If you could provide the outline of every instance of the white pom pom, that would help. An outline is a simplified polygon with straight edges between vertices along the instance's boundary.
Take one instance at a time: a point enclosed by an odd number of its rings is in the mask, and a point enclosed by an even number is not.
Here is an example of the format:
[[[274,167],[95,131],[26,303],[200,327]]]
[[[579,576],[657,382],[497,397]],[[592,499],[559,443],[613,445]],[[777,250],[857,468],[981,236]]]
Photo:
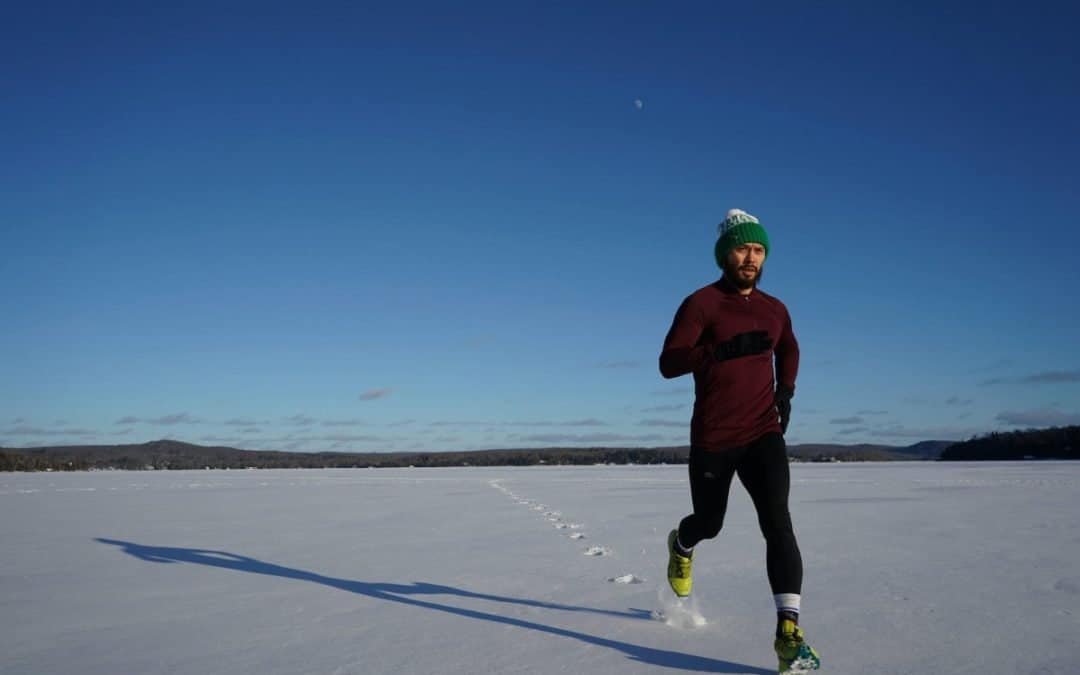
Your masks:
[[[724,220],[718,227],[718,231],[721,236],[729,229],[736,225],[749,222],[754,223],[759,223],[757,218],[741,209],[733,208],[728,211]]]

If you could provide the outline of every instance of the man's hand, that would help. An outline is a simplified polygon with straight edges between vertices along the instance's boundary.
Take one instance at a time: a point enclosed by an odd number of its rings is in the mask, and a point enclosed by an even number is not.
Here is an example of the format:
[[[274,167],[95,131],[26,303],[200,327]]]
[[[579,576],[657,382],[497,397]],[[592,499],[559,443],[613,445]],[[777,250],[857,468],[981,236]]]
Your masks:
[[[745,356],[755,355],[765,352],[772,347],[773,342],[766,331],[760,330],[737,334],[729,340],[719,343],[715,349],[714,356],[717,361],[724,361]]]
[[[794,391],[782,385],[779,385],[775,393],[775,404],[779,414],[782,433],[785,434],[789,424],[791,411],[791,401]]]

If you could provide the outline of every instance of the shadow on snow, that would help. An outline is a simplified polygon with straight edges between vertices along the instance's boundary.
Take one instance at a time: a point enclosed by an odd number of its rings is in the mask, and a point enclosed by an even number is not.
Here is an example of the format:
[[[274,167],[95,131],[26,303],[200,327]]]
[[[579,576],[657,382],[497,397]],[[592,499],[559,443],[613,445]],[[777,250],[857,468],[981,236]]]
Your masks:
[[[595,613],[630,619],[649,619],[649,612],[638,609],[622,612],[478,593],[448,586],[418,582],[406,584],[362,582],[324,576],[316,573],[277,565],[227,552],[184,548],[148,546],[98,537],[97,542],[121,547],[125,553],[144,561],[163,563],[189,563],[237,571],[312,582],[377,599],[384,600],[465,617],[524,628],[621,651],[633,660],[644,663],[693,671],[758,675],[771,675],[774,671],[731,662],[641,646],[511,617],[438,603],[426,598],[433,596],[455,596],[562,611]]]

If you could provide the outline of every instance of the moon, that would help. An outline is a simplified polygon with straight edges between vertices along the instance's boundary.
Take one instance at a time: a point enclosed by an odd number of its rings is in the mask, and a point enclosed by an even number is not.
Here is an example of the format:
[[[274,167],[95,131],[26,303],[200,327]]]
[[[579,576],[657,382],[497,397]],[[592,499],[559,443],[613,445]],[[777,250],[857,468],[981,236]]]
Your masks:
[[[644,106],[644,103],[642,99],[639,98],[634,100],[634,105],[637,110],[642,110]]]

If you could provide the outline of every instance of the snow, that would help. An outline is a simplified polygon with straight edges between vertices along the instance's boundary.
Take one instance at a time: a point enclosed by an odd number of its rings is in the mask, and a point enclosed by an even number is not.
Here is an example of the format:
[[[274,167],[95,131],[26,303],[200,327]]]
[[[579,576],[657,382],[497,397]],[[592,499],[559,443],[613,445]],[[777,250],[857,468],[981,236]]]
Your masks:
[[[688,672],[762,674],[776,672],[771,646],[775,611],[764,573],[764,548],[749,499],[736,481],[724,532],[697,547],[693,597],[679,602],[665,589],[665,536],[690,506],[684,466],[525,467],[521,468],[401,469],[0,474],[0,672],[5,675],[154,673],[191,674],[565,673],[599,675]],[[823,673],[1020,673],[1034,675],[1075,672],[1080,576],[1080,520],[1076,516],[1080,463],[1035,462],[999,464],[794,464],[791,507],[804,559],[803,628],[823,659]]]

